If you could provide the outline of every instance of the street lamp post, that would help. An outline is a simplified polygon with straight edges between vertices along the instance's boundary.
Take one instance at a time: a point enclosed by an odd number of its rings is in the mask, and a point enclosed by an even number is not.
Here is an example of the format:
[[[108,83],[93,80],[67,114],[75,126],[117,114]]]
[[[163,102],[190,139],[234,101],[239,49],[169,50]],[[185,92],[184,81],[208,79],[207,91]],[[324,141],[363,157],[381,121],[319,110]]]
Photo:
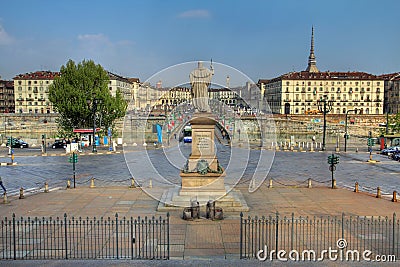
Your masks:
[[[347,129],[348,113],[351,112],[355,112],[356,114],[357,110],[355,109],[353,110],[347,110],[345,118],[345,132],[344,139],[345,137],[344,144],[344,152],[348,151],[347,150],[347,144],[348,134]]]
[[[92,152],[95,153],[97,152],[96,145],[95,137],[96,131],[96,113],[98,105],[102,103],[102,99],[96,98],[95,97],[92,99],[87,99],[87,103],[89,107],[91,106],[93,118],[93,133],[92,148],[93,146]]]
[[[317,101],[318,109],[319,111],[323,113],[324,122],[323,129],[323,137],[322,150],[325,151],[326,149],[326,138],[325,140],[326,134],[326,114],[330,112],[332,110],[333,102],[332,100],[327,101],[327,95],[324,95],[322,99],[322,96],[321,99]]]

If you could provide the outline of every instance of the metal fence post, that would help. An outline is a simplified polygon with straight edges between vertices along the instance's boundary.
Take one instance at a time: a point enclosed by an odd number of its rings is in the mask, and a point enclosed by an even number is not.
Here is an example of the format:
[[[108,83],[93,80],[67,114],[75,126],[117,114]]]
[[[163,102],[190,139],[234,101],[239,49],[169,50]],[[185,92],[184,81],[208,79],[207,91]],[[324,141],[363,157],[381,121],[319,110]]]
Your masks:
[[[243,231],[242,227],[243,221],[243,212],[241,212],[240,215],[240,249],[239,247],[240,251],[240,259],[244,258],[242,256],[242,252],[243,236]]]
[[[13,251],[14,255],[13,257],[15,261],[16,259],[16,237],[15,222],[15,215],[14,212],[12,216],[13,220]]]
[[[65,212],[64,217],[64,230],[65,246],[65,259],[68,259],[68,255],[67,242],[68,244],[67,235],[67,216]]]
[[[291,229],[291,250],[293,250],[294,242],[294,213],[292,213],[292,219],[291,224],[292,222]]]
[[[170,238],[169,234],[170,234],[169,228],[170,218],[169,212],[167,212],[167,258],[169,261],[170,257]]]
[[[396,252],[395,247],[396,246],[395,239],[395,232],[396,226],[395,228],[396,224],[396,213],[393,213],[392,230],[392,242],[393,246],[392,251],[392,255],[395,255],[395,250]],[[398,244],[397,245],[398,247]]]
[[[276,215],[276,231],[275,235],[276,233],[275,239],[276,237],[275,242],[275,247],[276,245],[275,249],[277,250],[275,250],[277,253],[278,249],[278,242],[279,228],[278,230],[279,226],[279,214],[277,210]]]
[[[344,213],[342,213],[342,223],[341,221],[342,225],[342,239],[344,239]]]
[[[118,241],[119,243],[118,236],[118,213],[115,214],[116,230],[116,254],[118,260],[119,258],[119,250]]]

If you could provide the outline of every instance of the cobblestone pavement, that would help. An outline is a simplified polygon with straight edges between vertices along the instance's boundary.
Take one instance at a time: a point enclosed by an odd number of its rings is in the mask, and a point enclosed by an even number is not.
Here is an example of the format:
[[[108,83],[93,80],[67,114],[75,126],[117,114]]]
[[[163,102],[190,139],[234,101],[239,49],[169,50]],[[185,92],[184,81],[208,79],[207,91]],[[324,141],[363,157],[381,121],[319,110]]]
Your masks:
[[[70,217],[96,218],[105,217],[113,217],[117,212],[120,218],[126,217],[165,216],[165,212],[156,212],[158,201],[152,198],[139,188],[117,187],[99,187],[93,188],[81,187],[76,189],[59,190],[27,196],[24,200],[11,196],[8,204],[0,204],[0,218],[10,217],[15,213],[17,218],[22,217],[43,217],[62,218],[65,212]],[[323,187],[315,188],[297,188],[283,187],[269,188],[263,186],[253,193],[249,193],[245,187],[241,190],[250,208],[249,212],[243,215],[262,216],[274,215],[278,211],[282,217],[294,213],[298,216],[340,215],[343,211],[346,215],[375,216],[392,216],[393,212],[400,213],[400,205],[387,199],[378,199],[371,195],[363,193],[355,193],[345,189],[331,189]],[[170,212],[170,255],[172,260],[187,260],[191,261],[212,259],[219,260],[238,260],[239,256],[240,228],[240,215],[236,212],[224,212],[225,219],[220,221],[211,221],[204,218],[205,208],[201,207],[201,219],[190,221],[181,220],[181,209]],[[150,189],[152,195],[157,195],[163,193],[159,187]]]

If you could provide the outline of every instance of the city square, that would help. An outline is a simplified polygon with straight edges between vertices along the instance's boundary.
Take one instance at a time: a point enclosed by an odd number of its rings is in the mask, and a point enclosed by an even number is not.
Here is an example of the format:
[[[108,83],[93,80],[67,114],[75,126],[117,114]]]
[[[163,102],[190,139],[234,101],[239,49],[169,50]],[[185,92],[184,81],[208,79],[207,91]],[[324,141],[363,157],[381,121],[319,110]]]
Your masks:
[[[340,0],[329,6],[315,0],[253,1],[222,2],[138,1],[70,1],[29,3],[20,0],[5,4],[0,19],[0,201],[0,264],[7,266],[100,266],[104,265],[127,266],[273,266],[277,265],[322,266],[397,266],[400,253],[399,195],[400,187],[400,77],[396,12],[400,4],[391,0],[381,2]]]

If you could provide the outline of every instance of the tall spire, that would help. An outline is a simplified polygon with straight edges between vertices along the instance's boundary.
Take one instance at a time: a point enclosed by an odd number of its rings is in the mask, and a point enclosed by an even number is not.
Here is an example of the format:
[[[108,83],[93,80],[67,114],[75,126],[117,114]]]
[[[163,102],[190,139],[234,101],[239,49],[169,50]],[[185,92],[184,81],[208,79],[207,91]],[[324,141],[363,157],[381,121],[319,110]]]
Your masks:
[[[311,72],[319,72],[319,71],[316,65],[316,59],[314,53],[314,29],[312,25],[312,27],[311,46],[310,53],[308,61],[308,66],[306,70],[306,71]]]

